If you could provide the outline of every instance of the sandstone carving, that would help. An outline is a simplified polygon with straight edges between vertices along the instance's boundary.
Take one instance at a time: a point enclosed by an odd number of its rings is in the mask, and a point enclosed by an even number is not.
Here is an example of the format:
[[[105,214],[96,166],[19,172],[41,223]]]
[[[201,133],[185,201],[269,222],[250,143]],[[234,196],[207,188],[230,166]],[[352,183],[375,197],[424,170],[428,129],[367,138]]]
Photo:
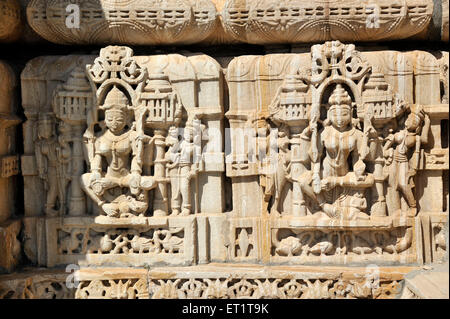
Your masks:
[[[20,35],[22,27],[21,24],[22,23],[20,6],[18,0],[0,0],[0,42],[11,42],[16,40]]]
[[[18,187],[16,175],[20,173],[19,162],[19,157],[17,154],[16,133],[17,125],[22,121],[17,115],[17,102],[15,94],[15,90],[17,83],[17,78],[12,68],[4,62],[0,60],[0,162],[1,166],[0,185],[0,193],[2,194],[0,202],[0,271],[12,271],[16,267],[20,260],[21,254],[21,244],[18,237],[21,230],[21,222],[14,216],[18,213],[15,208],[15,203],[18,199]]]
[[[350,41],[363,41],[396,40],[414,37],[423,38],[424,33],[430,32],[444,41],[448,41],[448,2],[443,1],[442,6],[437,12],[442,22],[440,30],[431,29],[434,4],[432,0],[382,1],[356,1],[352,0],[340,1],[335,0],[319,1],[285,1],[261,0],[256,1],[236,0],[169,0],[165,1],[145,0],[135,0],[122,3],[108,0],[72,1],[32,0],[27,7],[27,18],[30,25],[39,35],[52,42],[63,44],[119,44],[136,45],[246,42],[254,44],[302,43],[333,40]],[[80,27],[67,27],[67,20],[72,21],[75,10],[80,13]],[[76,5],[78,9],[69,8],[68,5]]]
[[[308,1],[124,1],[31,1],[27,8],[31,27],[50,41],[67,44],[109,44],[90,54],[40,56],[29,61],[21,73],[21,100],[24,113],[22,154],[17,155],[15,130],[20,122],[15,97],[14,73],[4,63],[0,63],[0,158],[1,162],[0,195],[0,272],[12,272],[25,254],[28,264],[44,268],[0,276],[0,298],[59,298],[156,299],[257,298],[310,299],[424,297],[418,285],[432,279],[410,280],[406,273],[448,261],[448,174],[449,164],[448,131],[448,51],[398,50],[360,46],[352,41],[417,39],[437,29],[435,1]],[[133,49],[122,44],[162,44],[229,43],[236,41],[259,44],[315,42],[285,53],[277,53],[266,46],[267,54],[213,58],[201,53],[159,54],[142,47]],[[84,24],[78,29],[66,29],[67,4],[80,4]],[[23,178],[23,212],[14,212],[13,188],[18,178]],[[60,269],[69,266],[72,272],[69,276]]]
[[[201,41],[209,36],[214,31],[216,24],[216,8],[211,0],[194,1],[190,0],[170,0],[166,1],[148,0],[136,0],[125,2],[119,2],[107,0],[71,1],[33,0],[28,4],[27,15],[30,26],[40,35],[49,41],[64,44],[106,44],[110,43],[142,45],[155,44],[188,44]],[[84,12],[80,17],[80,25],[75,31],[67,28],[66,19],[73,11],[65,9],[71,4],[79,5],[79,13]]]

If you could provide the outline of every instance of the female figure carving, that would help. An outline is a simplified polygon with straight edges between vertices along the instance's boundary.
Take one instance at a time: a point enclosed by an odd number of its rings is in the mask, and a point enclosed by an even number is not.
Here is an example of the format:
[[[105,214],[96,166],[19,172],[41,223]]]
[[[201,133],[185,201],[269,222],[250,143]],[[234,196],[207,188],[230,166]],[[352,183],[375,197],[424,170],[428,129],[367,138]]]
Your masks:
[[[414,186],[413,178],[416,174],[419,161],[420,147],[428,142],[428,134],[430,127],[430,120],[428,115],[424,113],[423,109],[419,105],[411,111],[405,122],[405,128],[399,132],[389,135],[383,149],[384,154],[389,172],[389,183],[393,190],[394,202],[393,204],[396,210],[395,214],[399,214],[401,210],[401,196],[403,196],[410,210],[410,215],[415,217],[416,211],[416,201],[412,190]],[[395,144],[395,150],[392,148]],[[414,152],[411,154],[411,149]]]
[[[94,156],[91,162],[91,172],[82,175],[82,186],[86,193],[95,201],[105,214],[111,217],[126,216],[131,212],[142,215],[148,207],[146,191],[157,186],[151,176],[141,176],[142,170],[139,159],[138,148],[139,143],[151,143],[152,139],[147,136],[138,134],[135,129],[127,127],[128,121],[128,99],[123,92],[114,86],[108,94],[102,107],[105,111],[105,122],[107,129],[101,136],[96,139],[94,146]],[[102,170],[106,159],[107,166],[106,173]]]
[[[302,175],[299,179],[302,192],[315,201],[324,213],[330,217],[342,217],[348,219],[369,219],[368,215],[364,213],[367,205],[362,190],[371,186],[374,182],[373,175],[365,173],[365,165],[363,161],[362,151],[367,139],[365,135],[352,124],[352,115],[351,98],[343,86],[338,83],[329,99],[329,106],[327,118],[324,122],[324,127],[318,136],[318,145],[319,157],[324,159],[312,165],[312,170]],[[313,188],[313,183],[319,183],[319,189]],[[351,160],[352,172],[349,163],[349,157]],[[317,127],[311,127],[311,130],[317,129]]]

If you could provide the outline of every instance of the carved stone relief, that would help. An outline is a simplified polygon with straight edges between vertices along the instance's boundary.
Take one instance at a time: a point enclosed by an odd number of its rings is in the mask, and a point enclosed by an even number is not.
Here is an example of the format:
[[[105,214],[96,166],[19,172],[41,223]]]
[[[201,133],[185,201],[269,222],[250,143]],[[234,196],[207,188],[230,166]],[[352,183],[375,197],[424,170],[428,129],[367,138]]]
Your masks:
[[[46,247],[26,247],[30,258],[44,264],[53,265],[75,262],[87,255],[88,263],[118,262],[116,254],[126,264],[142,265],[148,262],[164,262],[172,264],[195,263],[196,231],[196,215],[200,213],[223,213],[223,175],[224,168],[222,133],[221,69],[215,61],[205,55],[182,56],[178,55],[135,57],[132,50],[126,47],[110,46],[101,50],[99,57],[82,56],[72,57],[43,57],[31,62],[22,74],[24,86],[43,85],[52,99],[44,102],[24,91],[24,104],[27,121],[25,125],[25,153],[22,157],[22,164],[27,167],[24,175],[27,216],[45,216],[46,235],[39,226],[41,217],[28,218],[26,225],[30,237],[40,236]],[[42,194],[36,194],[34,187],[41,189]]]
[[[16,135],[17,137],[17,125],[21,123],[21,119],[16,115],[18,106],[15,91],[17,83],[17,78],[12,68],[4,62],[0,60],[0,166],[0,192],[1,196],[0,205],[0,272],[7,271],[13,271],[14,267],[19,263],[21,255],[21,244],[18,237],[21,230],[21,223],[15,216],[17,213],[15,204],[18,199],[17,180],[17,176],[20,172],[19,159],[17,152]]]
[[[0,42],[11,42],[16,40],[20,36],[21,28],[22,28],[21,23],[22,22],[19,1],[17,0],[0,0]]]
[[[230,109],[225,115],[230,120],[231,153],[227,155],[227,175],[232,179],[233,193],[233,227],[247,227],[252,224],[251,219],[260,220],[245,233],[269,233],[255,248],[262,260],[277,262],[316,263],[338,263],[362,260],[422,260],[421,245],[421,221],[417,218],[431,212],[443,212],[444,192],[433,194],[435,202],[423,199],[424,194],[416,184],[420,176],[430,176],[428,187],[442,190],[442,178],[432,179],[434,169],[441,170],[449,166],[445,159],[448,149],[437,150],[440,137],[432,138],[440,130],[441,108],[445,107],[440,98],[424,88],[439,86],[439,61],[429,53],[416,51],[408,53],[390,51],[370,52],[358,52],[354,46],[334,41],[319,45],[312,45],[310,53],[260,56],[244,56],[236,58],[228,65],[227,80],[229,85]],[[436,159],[439,152],[442,166],[433,166],[431,157]],[[270,244],[270,252],[258,249]],[[231,233],[230,243],[240,237]]]
[[[101,44],[152,45],[201,43],[208,44],[244,42],[255,44],[304,43],[334,40],[349,41],[365,41],[394,40],[414,37],[422,39],[430,33],[443,41],[448,41],[448,1],[442,1],[442,8],[435,9],[433,0],[381,1],[327,0],[321,1],[225,0],[169,0],[165,1],[147,0],[136,0],[121,2],[106,0],[79,0],[75,1],[31,0],[27,8],[27,18],[30,25],[38,34],[47,40],[61,44]],[[66,9],[69,4],[78,5],[80,16],[80,28],[70,28],[65,24],[68,18],[71,22],[74,12]],[[439,21],[440,29],[431,27]]]
[[[23,154],[19,157],[13,148],[1,153],[5,143],[0,143],[3,179],[10,181],[20,172],[24,185],[24,218],[12,221],[9,209],[0,210],[0,247],[0,267],[12,270],[23,252],[32,264],[50,268],[73,264],[82,266],[80,284],[76,289],[67,289],[60,276],[50,270],[49,276],[41,279],[33,273],[19,277],[0,277],[0,296],[4,298],[46,297],[55,298],[391,298],[398,294],[406,267],[441,262],[448,258],[448,52],[373,50],[335,40],[309,46],[301,53],[242,55],[222,64],[203,54],[137,55],[127,46],[107,46],[89,55],[41,56],[28,62],[21,75],[23,109],[26,119],[23,125]],[[247,25],[245,31],[234,29],[236,39],[244,31],[249,43],[266,43],[278,33],[272,21],[291,21],[283,26],[283,42],[302,42],[291,30],[304,24],[303,37],[330,22],[334,27],[325,28],[324,39],[335,38],[346,4],[325,0],[330,15],[321,17],[317,6],[312,19],[321,23],[309,26],[306,4],[294,1],[274,5],[267,1],[253,2],[249,9],[246,1],[216,2]],[[161,42],[164,27],[173,41],[191,41],[187,33],[203,28],[205,39],[217,32],[216,9],[210,2],[201,10],[197,1],[160,2],[137,13],[157,16],[143,21],[142,32]],[[34,27],[63,43],[81,43],[89,35],[94,36],[84,43],[121,42],[129,27],[120,17],[88,17],[96,21],[88,29],[64,34],[62,20],[65,2],[31,1],[28,14],[35,14]],[[430,19],[431,2],[407,1],[380,6],[388,20],[397,21],[396,28],[364,31],[363,36],[378,39],[409,37],[424,31]],[[20,122],[6,101],[11,101],[12,85],[0,94],[0,129],[13,128]],[[95,12],[102,3],[110,16],[121,3],[86,1],[81,4]],[[382,268],[379,284],[371,286],[365,271],[372,263]],[[352,23],[360,25],[354,1],[348,5]],[[174,25],[167,19],[175,13],[185,15]],[[225,29],[236,21],[222,14]],[[113,32],[105,20],[119,24]],[[140,40],[143,34],[135,33],[137,44]]]

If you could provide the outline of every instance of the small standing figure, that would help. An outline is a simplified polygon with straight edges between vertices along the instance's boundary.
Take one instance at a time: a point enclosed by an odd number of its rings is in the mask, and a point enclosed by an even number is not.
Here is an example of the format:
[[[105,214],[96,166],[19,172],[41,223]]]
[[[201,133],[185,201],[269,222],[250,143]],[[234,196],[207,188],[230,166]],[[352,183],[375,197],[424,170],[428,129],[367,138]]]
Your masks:
[[[66,192],[68,185],[72,178],[72,150],[70,144],[71,140],[70,136],[71,130],[69,125],[64,122],[59,122],[59,131],[57,153],[58,162],[57,173],[61,196],[61,202],[64,210],[69,199]]]
[[[269,195],[269,194],[273,197],[273,201],[271,209],[271,214],[278,215],[280,214],[279,207],[280,205],[282,192],[286,183],[290,178],[291,154],[289,148],[290,141],[289,138],[289,131],[287,127],[283,125],[278,132],[277,145],[278,151],[276,154],[276,161],[275,166],[273,170],[273,174],[268,174],[267,177],[266,194]],[[266,200],[268,201],[268,197]]]
[[[36,143],[36,159],[39,176],[44,182],[44,188],[47,192],[46,197],[45,211],[47,216],[57,216],[63,207],[61,191],[59,186],[58,167],[58,155],[57,151],[59,144],[56,136],[55,135],[55,120],[51,113],[40,113],[38,123],[38,140]]]
[[[409,216],[415,216],[416,212],[416,202],[413,191],[414,185],[413,177],[415,176],[418,168],[420,151],[421,145],[428,143],[428,135],[430,127],[430,121],[429,117],[423,110],[421,106],[417,106],[412,109],[405,122],[405,128],[399,132],[389,135],[386,139],[387,141],[383,148],[384,157],[386,158],[386,164],[389,168],[389,183],[393,190],[395,215],[401,214],[401,196],[402,194],[409,208]],[[395,150],[391,147],[396,145]]]
[[[181,210],[181,215],[185,216],[190,214],[192,208],[190,196],[190,184],[191,178],[196,176],[197,173],[196,166],[193,162],[193,155],[195,146],[193,140],[193,129],[191,125],[187,125],[184,129],[183,139],[179,142],[178,135],[178,128],[173,126],[169,130],[169,134],[166,140],[166,142],[169,148],[166,154],[166,158],[168,162],[166,166],[171,185],[171,201],[172,215],[179,215]]]

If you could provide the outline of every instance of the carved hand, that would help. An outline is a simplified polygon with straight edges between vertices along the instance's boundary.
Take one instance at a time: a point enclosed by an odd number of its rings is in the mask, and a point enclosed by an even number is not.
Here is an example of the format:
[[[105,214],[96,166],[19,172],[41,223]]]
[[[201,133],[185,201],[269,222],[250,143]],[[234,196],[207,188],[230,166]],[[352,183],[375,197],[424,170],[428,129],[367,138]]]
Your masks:
[[[326,178],[325,178],[321,180],[321,189],[327,191],[331,190],[333,187],[334,186],[330,179]]]
[[[139,193],[140,189],[140,183],[141,177],[138,173],[134,172],[131,174],[130,185],[130,190],[133,195],[137,195]]]
[[[318,194],[320,193],[322,188],[321,186],[321,182],[320,177],[318,173],[314,173],[312,177],[312,184],[314,193]]]

